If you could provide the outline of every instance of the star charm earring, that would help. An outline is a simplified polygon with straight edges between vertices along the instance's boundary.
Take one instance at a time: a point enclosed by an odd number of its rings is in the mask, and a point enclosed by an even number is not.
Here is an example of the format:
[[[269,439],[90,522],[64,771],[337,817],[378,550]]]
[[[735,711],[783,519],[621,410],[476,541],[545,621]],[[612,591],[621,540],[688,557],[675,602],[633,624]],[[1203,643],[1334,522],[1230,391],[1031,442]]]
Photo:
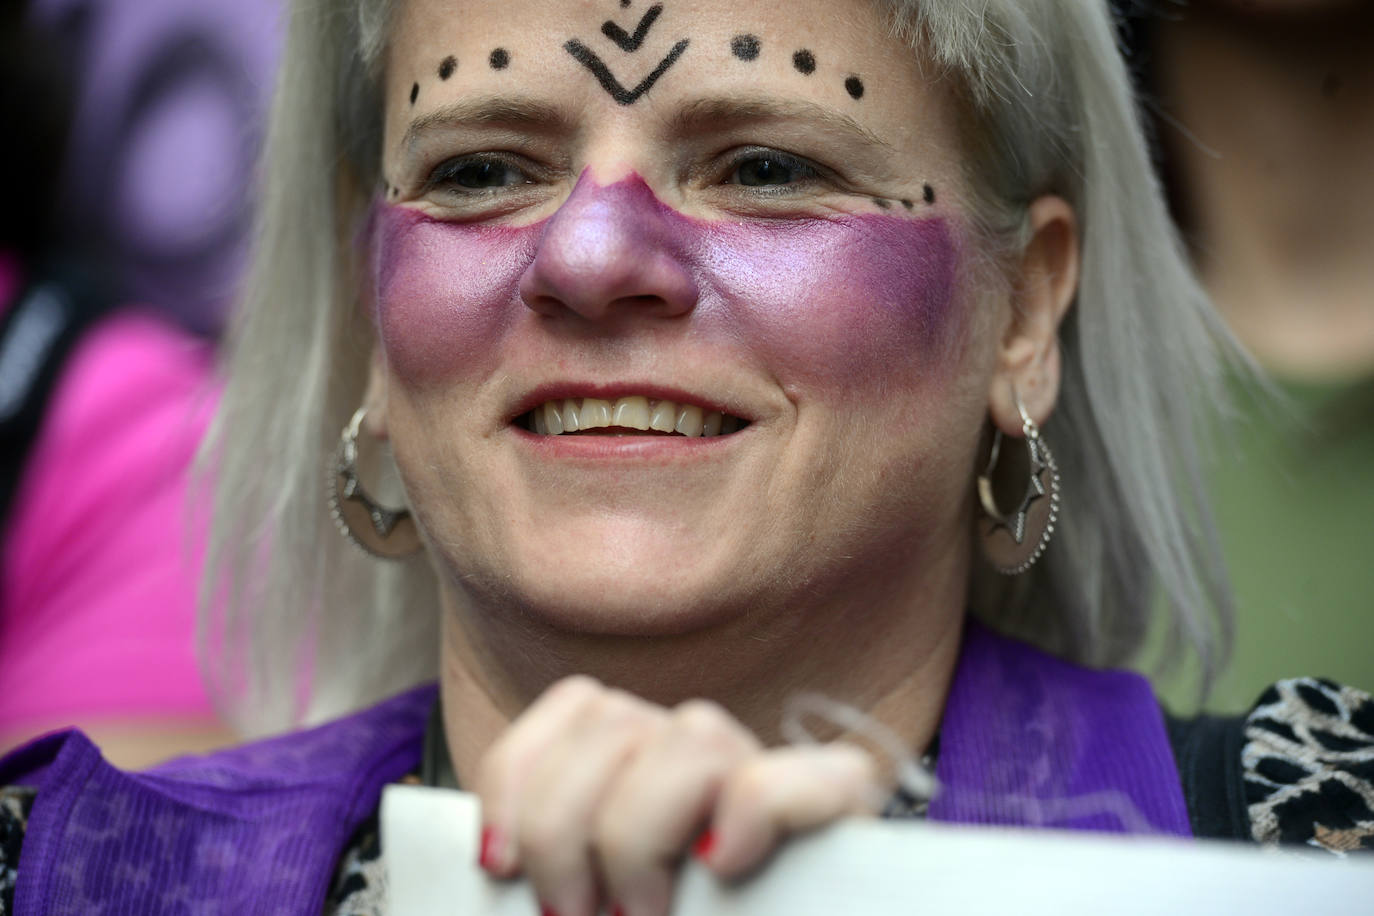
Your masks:
[[[1005,513],[997,506],[992,479],[998,464],[1004,437],[1000,429],[995,429],[987,465],[978,478],[978,493],[985,516],[980,525],[984,551],[992,565],[1002,573],[1012,575],[1027,571],[1042,555],[1053,533],[1058,517],[1060,501],[1060,478],[1053,454],[1014,390],[1013,397],[1021,418],[1029,468],[1028,478],[1018,505],[1009,513]]]
[[[410,510],[404,507],[394,508],[381,505],[367,493],[359,478],[357,440],[366,407],[360,407],[342,432],[330,475],[329,502],[331,513],[341,533],[351,542],[366,552],[382,559],[399,560],[417,553],[422,546],[418,529]]]

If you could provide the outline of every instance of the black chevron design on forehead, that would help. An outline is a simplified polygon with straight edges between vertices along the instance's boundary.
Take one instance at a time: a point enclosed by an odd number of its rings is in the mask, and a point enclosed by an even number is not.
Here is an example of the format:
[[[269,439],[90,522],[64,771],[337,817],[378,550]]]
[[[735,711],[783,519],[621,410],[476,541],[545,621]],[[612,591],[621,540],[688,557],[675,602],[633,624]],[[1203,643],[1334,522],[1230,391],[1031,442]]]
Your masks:
[[[602,33],[624,51],[630,53],[637,51],[642,44],[649,31],[663,10],[662,4],[655,4],[644,14],[632,35],[628,34],[620,25],[608,19],[602,26]]]
[[[600,55],[578,39],[574,38],[564,43],[564,48],[595,77],[603,88],[621,105],[631,105],[652,87],[688,48],[690,41],[686,38],[679,40],[649,74],[631,88],[623,84]],[[612,20],[604,21],[601,32],[625,54],[634,54],[641,48],[663,11],[663,4],[657,3],[650,7],[640,19],[632,34]],[[622,1],[622,8],[628,5]]]
[[[598,55],[576,39],[571,39],[563,47],[595,76],[603,88],[621,105],[629,105],[635,102],[656,83],[661,76],[679,59],[689,46],[689,39],[683,39],[677,43],[665,58],[642,80],[632,89],[628,89],[621,84]]]

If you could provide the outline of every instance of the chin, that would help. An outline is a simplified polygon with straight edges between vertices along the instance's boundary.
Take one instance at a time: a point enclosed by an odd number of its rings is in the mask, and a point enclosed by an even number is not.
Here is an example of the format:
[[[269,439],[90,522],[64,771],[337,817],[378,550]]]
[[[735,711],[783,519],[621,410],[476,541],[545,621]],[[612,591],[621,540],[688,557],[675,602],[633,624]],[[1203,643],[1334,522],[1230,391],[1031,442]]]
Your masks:
[[[682,636],[710,628],[732,618],[729,604],[716,595],[691,596],[681,593],[669,595],[654,583],[627,583],[602,581],[575,582],[555,589],[534,587],[523,591],[515,601],[537,623],[563,632],[588,636],[649,638]]]
[[[650,532],[580,526],[566,538],[559,538],[557,528],[543,530],[533,542],[512,544],[494,553],[500,560],[482,563],[480,549],[466,553],[464,563],[450,563],[451,582],[476,611],[508,616],[513,610],[527,616],[534,625],[582,635],[639,637],[678,636],[724,623],[753,603],[728,593],[723,584],[741,585],[741,569],[729,560],[730,552],[706,549],[696,538],[679,538],[656,525]]]

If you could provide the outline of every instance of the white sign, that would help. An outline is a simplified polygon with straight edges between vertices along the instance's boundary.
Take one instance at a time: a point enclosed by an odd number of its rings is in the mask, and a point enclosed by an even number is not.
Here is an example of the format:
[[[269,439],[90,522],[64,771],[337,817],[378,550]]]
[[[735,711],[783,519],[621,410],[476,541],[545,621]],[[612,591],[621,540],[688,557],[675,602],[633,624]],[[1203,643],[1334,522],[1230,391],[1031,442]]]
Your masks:
[[[912,821],[850,820],[788,842],[760,874],[741,884],[723,884],[694,861],[684,865],[673,909],[674,916],[833,916],[838,913],[887,914],[985,913],[1060,916],[1067,914],[1200,914],[1243,913],[1250,916],[1309,913],[1374,914],[1374,855],[1340,859],[1325,853],[1264,849],[1240,844],[1059,832],[967,827]],[[481,820],[476,797],[463,792],[410,786],[388,786],[382,802],[382,846],[387,868],[392,916],[529,916],[540,911],[529,886],[524,881],[496,882],[477,866]]]

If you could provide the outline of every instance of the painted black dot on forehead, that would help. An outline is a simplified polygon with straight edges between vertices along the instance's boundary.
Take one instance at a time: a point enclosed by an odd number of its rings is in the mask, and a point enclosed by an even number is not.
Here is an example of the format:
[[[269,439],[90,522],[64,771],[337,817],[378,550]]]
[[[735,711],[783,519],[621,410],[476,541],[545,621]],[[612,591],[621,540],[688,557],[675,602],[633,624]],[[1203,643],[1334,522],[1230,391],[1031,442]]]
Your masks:
[[[863,82],[856,76],[850,76],[845,81],[845,88],[849,95],[856,100],[860,99],[864,96],[865,88]]]
[[[439,66],[438,73],[440,79],[446,81],[452,76],[457,66],[457,61],[455,57],[451,55],[443,59]]]
[[[410,92],[409,97],[410,104],[413,106],[415,104],[418,97],[419,89],[418,83],[414,83]]]
[[[631,0],[620,0],[620,4],[621,8],[628,8],[631,4]]]
[[[874,198],[873,202],[881,209],[886,210],[890,209],[892,205],[890,200],[879,198]]]
[[[761,46],[760,40],[756,36],[749,34],[742,34],[734,37],[731,41],[731,51],[736,58],[745,61],[753,61],[759,57]]]
[[[489,64],[492,69],[499,70],[503,70],[509,65],[511,57],[509,52],[503,48],[496,48],[491,53],[489,57]]]
[[[816,68],[816,60],[812,52],[806,49],[802,49],[794,52],[792,59],[794,67],[796,70],[805,75],[809,75],[815,72]]]
[[[923,199],[928,204],[934,204],[936,200],[935,192],[932,186],[928,184],[925,184],[923,190]]]

